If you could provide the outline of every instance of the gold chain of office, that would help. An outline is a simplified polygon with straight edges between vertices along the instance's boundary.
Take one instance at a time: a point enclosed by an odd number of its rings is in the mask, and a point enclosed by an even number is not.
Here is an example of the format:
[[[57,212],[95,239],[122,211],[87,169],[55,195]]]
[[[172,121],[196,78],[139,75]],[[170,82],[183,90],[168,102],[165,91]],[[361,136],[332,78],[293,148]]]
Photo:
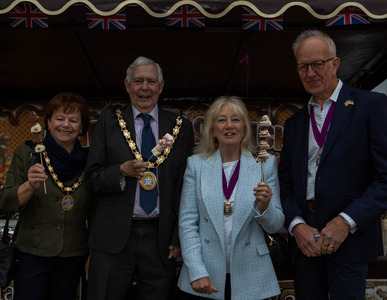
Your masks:
[[[123,134],[130,148],[136,159],[146,163],[143,158],[140,152],[139,152],[135,143],[131,138],[131,134],[126,127],[126,123],[122,117],[121,109],[117,108],[116,111],[117,118]],[[155,162],[149,162],[148,168],[156,168],[160,165],[167,159],[170,152],[172,150],[173,144],[169,147],[166,147],[163,152],[162,155],[158,156]],[[173,129],[172,134],[174,141],[175,141],[179,133],[182,123],[182,118],[179,114],[176,119],[176,124]]]
[[[64,186],[64,184],[60,181],[59,181],[58,177],[55,173],[53,168],[50,163],[50,160],[48,156],[46,151],[43,151],[43,155],[48,169],[52,177],[59,188],[64,192],[71,193],[69,192],[74,192],[81,184],[83,180],[85,175],[85,171],[82,171],[82,173],[80,177],[78,179],[71,187]]]

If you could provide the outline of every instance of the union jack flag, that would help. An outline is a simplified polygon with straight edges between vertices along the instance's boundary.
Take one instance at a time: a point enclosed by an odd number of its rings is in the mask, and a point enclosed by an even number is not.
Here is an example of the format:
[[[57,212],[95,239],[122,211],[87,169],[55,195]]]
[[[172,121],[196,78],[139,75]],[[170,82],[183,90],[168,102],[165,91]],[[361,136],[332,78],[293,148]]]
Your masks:
[[[247,7],[243,7],[242,20],[242,29],[247,30],[271,31],[283,31],[283,15],[279,16],[280,17],[268,19],[263,17],[258,16],[254,11]]]
[[[346,8],[345,8],[341,11],[334,17],[328,20],[325,25],[328,27],[331,26],[347,25],[356,24],[369,24],[369,20],[367,16],[359,9],[355,7],[348,7]]]
[[[171,27],[189,28],[188,27],[194,28],[198,28],[205,27],[205,17],[200,13],[198,9],[193,6],[189,5],[183,5],[167,18],[166,19],[166,26]]]
[[[14,28],[48,28],[48,16],[40,11],[35,5],[28,3],[22,3],[15,6],[12,11],[9,12],[10,26]]]
[[[102,16],[95,13],[91,10],[87,9],[86,15],[87,25],[88,29],[112,30],[126,30],[126,15],[125,10],[120,11],[120,12],[115,15],[109,16]]]

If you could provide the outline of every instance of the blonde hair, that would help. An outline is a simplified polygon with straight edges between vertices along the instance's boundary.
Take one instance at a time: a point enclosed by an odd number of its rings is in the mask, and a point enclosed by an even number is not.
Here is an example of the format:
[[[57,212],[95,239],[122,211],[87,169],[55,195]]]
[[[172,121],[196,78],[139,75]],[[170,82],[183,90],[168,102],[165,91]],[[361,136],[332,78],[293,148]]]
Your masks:
[[[241,141],[240,148],[241,146],[241,152],[249,151],[247,152],[254,152],[252,133],[247,107],[240,97],[234,96],[221,96],[215,100],[208,110],[205,118],[201,140],[194,150],[194,154],[200,154],[201,156],[208,157],[215,153],[219,147],[218,141],[213,137],[214,127],[215,120],[219,113],[221,109],[224,105],[228,105],[233,111],[241,116],[244,123],[244,135]]]

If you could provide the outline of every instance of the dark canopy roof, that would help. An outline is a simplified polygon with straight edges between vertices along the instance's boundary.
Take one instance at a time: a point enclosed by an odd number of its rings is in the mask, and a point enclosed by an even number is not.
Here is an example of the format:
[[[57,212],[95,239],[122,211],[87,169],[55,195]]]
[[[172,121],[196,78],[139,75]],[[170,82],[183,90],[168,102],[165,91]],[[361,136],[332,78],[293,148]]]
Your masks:
[[[152,58],[160,64],[164,71],[165,81],[163,96],[168,98],[211,97],[227,94],[256,98],[263,97],[286,99],[307,97],[294,70],[295,62],[290,45],[301,31],[308,28],[322,29],[332,36],[336,43],[341,63],[338,76],[348,84],[370,90],[387,77],[387,1],[365,0],[355,2],[316,0],[291,2],[282,0],[248,1],[215,0],[199,1],[163,1],[155,0],[143,1],[93,0],[89,1],[73,0],[34,0],[26,1],[36,5],[49,16],[49,29],[24,29],[10,28],[7,13],[22,0],[0,0],[0,101],[17,98],[22,99],[49,98],[55,93],[69,90],[81,93],[88,98],[115,98],[126,97],[123,81],[127,67],[136,57],[142,55]],[[164,18],[184,4],[195,5],[206,17],[206,27],[202,29],[173,29],[165,27]],[[127,29],[123,31],[87,30],[85,18],[85,6],[102,15],[113,15],[125,7],[127,18]],[[284,31],[247,31],[241,29],[242,6],[248,6],[258,14],[267,17],[284,16]],[[370,24],[325,27],[325,21],[349,5],[358,7],[371,18]],[[250,58],[248,64],[240,62],[247,53]]]
[[[194,1],[188,0],[177,1],[149,0],[140,1],[138,0],[71,0],[29,0],[29,2],[36,4],[44,13],[54,15],[62,13],[71,6],[77,4],[83,4],[101,15],[115,14],[124,7],[130,5],[137,5],[143,8],[149,14],[155,17],[165,17],[169,15],[182,5],[189,4],[194,6],[200,10],[206,17],[213,18],[217,18],[222,17],[235,7],[242,6],[247,6],[254,10],[257,14],[270,18],[280,15],[292,7],[302,7],[315,17],[323,19],[332,17],[345,7],[350,6],[354,6],[360,8],[369,16],[375,18],[387,18],[387,2],[378,0],[363,0],[357,1],[335,0],[312,0],[306,1],[268,0],[264,1],[260,0],[240,1],[225,0],[221,1],[217,0]],[[0,13],[6,13],[21,0],[3,0],[0,4]]]

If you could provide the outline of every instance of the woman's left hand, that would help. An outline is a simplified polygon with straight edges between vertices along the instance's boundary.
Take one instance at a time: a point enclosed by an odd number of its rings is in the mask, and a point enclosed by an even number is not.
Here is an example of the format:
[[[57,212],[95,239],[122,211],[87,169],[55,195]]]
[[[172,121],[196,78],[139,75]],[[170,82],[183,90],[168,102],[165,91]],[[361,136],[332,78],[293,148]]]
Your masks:
[[[269,205],[273,193],[271,189],[268,184],[264,182],[259,182],[261,183],[258,183],[257,187],[253,188],[255,197],[256,197],[257,207],[260,212],[264,212],[267,208]]]

